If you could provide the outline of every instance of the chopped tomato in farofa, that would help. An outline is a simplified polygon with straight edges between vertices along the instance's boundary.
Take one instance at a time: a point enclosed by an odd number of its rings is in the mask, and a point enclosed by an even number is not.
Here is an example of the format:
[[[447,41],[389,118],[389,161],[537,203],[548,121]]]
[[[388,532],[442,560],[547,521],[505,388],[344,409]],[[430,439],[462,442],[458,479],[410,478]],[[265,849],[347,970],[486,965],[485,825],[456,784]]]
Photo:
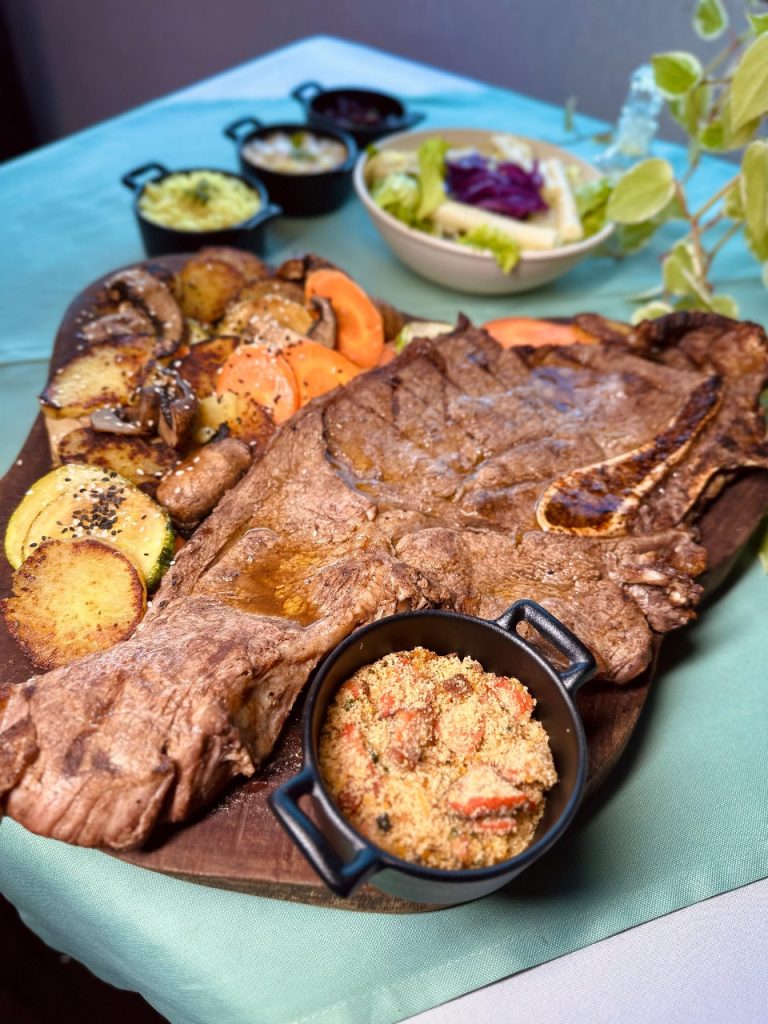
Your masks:
[[[418,649],[391,654],[360,670],[340,687],[328,711],[320,739],[320,767],[324,779],[343,814],[365,837],[404,860],[445,869],[479,868],[513,857],[530,845],[544,810],[545,794],[557,780],[547,735],[540,723],[531,717],[536,703],[520,680],[486,673],[475,660]]]

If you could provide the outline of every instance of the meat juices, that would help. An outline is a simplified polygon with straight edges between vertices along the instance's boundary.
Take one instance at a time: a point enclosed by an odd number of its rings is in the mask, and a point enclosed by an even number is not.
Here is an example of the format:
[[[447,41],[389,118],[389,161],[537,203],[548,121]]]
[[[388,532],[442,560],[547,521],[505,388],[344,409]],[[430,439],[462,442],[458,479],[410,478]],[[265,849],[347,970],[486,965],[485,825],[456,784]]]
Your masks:
[[[405,860],[440,869],[482,868],[516,856],[530,845],[544,811],[545,794],[558,781],[544,726],[531,717],[536,702],[518,679],[486,673],[478,662],[452,654],[443,657],[418,646],[413,651],[393,653],[361,669],[340,687],[328,711],[320,739],[320,772],[340,810],[353,826],[376,845]]]

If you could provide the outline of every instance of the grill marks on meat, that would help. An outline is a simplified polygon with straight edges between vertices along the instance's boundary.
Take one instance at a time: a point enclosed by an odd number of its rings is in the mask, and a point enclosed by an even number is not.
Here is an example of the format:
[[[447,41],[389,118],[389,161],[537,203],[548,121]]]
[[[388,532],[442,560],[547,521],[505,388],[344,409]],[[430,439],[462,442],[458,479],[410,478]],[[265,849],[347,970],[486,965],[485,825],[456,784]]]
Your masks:
[[[713,418],[719,407],[722,395],[722,381],[713,375],[696,388],[679,413],[661,433],[641,447],[603,462],[577,469],[557,480],[546,489],[537,506],[537,519],[542,529],[588,536],[613,536],[628,533],[629,524],[644,497],[682,460],[705,425]]]
[[[694,318],[692,338],[670,317],[676,344],[667,346],[660,322],[603,345],[503,351],[482,332],[465,328],[439,341],[417,341],[398,360],[305,407],[275,438],[263,458],[223,500],[177,557],[136,635],[124,644],[23,684],[0,687],[0,787],[8,812],[32,830],[76,843],[123,848],[141,844],[158,821],[180,821],[213,798],[234,776],[251,774],[268,756],[296,697],[317,661],[356,626],[396,611],[435,605],[493,618],[519,596],[538,600],[571,627],[594,651],[604,678],[620,682],[634,678],[649,661],[652,630],[666,631],[690,619],[702,589],[694,581],[706,564],[689,523],[693,506],[714,480],[744,464],[768,466],[757,396],[767,375],[766,337],[752,326]],[[622,536],[580,536],[541,530],[535,505],[555,480],[589,478],[589,468],[642,450],[656,453],[648,471],[661,467]],[[664,460],[659,439],[703,395],[701,421],[679,448],[680,461]],[[722,379],[717,407],[712,375]],[[627,494],[624,477],[615,491],[621,501]]]

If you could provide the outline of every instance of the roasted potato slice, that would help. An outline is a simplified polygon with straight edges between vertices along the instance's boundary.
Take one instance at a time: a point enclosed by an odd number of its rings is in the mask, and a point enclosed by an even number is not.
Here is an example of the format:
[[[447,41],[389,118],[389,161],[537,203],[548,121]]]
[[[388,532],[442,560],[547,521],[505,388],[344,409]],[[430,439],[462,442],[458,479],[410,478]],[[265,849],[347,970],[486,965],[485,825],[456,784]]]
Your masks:
[[[107,406],[130,404],[151,359],[156,338],[141,335],[133,337],[116,339],[94,344],[76,355],[63,367],[55,372],[40,398],[45,415],[57,418],[73,418],[87,415],[95,409]]]
[[[236,298],[247,281],[239,269],[224,260],[198,254],[190,259],[179,272],[176,279],[176,291],[182,311],[185,316],[204,323],[210,323],[219,319],[224,313],[229,303]]]
[[[296,283],[275,278],[269,278],[248,283],[240,292],[238,296],[238,301],[259,301],[268,296],[279,296],[288,301],[304,305],[304,292],[302,287]]]
[[[219,325],[219,336],[234,336],[240,338],[249,333],[249,324],[252,318],[259,317],[262,313],[257,300],[239,300],[229,306],[224,318]]]
[[[239,344],[239,338],[231,336],[218,336],[193,346],[189,353],[180,360],[176,368],[180,376],[189,383],[196,396],[200,399],[212,394],[215,390],[218,370]]]
[[[201,249],[199,255],[206,258],[216,259],[228,263],[237,269],[243,276],[247,282],[257,281],[270,276],[271,271],[267,264],[251,253],[246,251],[224,246],[218,247],[211,247]]]
[[[187,333],[187,347],[191,347],[209,339],[212,335],[212,329],[211,325],[202,323],[190,317],[186,317]],[[179,350],[182,354],[184,350]]]
[[[159,480],[175,465],[179,457],[175,450],[160,440],[151,442],[145,438],[137,436],[126,436],[98,432],[89,427],[82,427],[65,435],[58,444],[58,458],[63,463],[83,463],[114,471],[149,493],[153,493]]]
[[[298,303],[287,299],[279,294],[265,296],[256,303],[260,315],[269,317],[279,324],[303,336],[307,336],[314,324],[316,318],[303,303]]]
[[[266,409],[253,400],[226,390],[223,394],[209,396],[199,401],[195,438],[200,443],[205,443],[211,439],[223,425],[227,426],[231,435],[248,444],[258,453],[263,450],[275,430],[275,424]]]
[[[274,295],[255,300],[239,301],[230,306],[219,327],[220,335],[234,335],[240,338],[250,338],[258,334],[259,323],[269,322],[289,330],[304,338],[315,322],[315,317],[303,305],[284,299],[280,296]]]
[[[45,670],[57,668],[85,655],[104,650],[131,636],[144,614],[146,607],[146,592],[140,573],[129,558],[112,546],[94,539],[80,539],[73,541],[48,540],[35,551],[14,574],[12,596],[3,602],[3,614],[9,630],[36,666]]]

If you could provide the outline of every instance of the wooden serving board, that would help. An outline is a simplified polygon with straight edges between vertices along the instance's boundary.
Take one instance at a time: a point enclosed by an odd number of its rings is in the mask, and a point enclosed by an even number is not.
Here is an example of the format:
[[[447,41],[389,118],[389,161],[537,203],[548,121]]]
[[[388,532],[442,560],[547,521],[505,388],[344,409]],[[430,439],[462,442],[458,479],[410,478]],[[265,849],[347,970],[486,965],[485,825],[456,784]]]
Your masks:
[[[301,769],[301,700],[293,713],[268,765],[254,778],[235,786],[215,805],[192,822],[159,830],[146,848],[120,855],[127,862],[206,885],[272,897],[350,909],[401,912],[436,908],[405,902],[366,886],[352,898],[342,900],[328,891],[273,817],[265,800],[270,792]],[[614,768],[637,724],[655,672],[655,663],[632,683],[619,687],[597,681],[584,687],[577,697],[589,744],[588,794],[595,791]],[[735,480],[709,508],[700,523],[703,542],[709,553],[711,567],[706,584],[711,593],[720,585],[768,506],[768,473],[752,473]],[[44,418],[39,415],[14,465],[0,483],[0,532],[4,535],[7,521],[29,486],[52,467]],[[65,316],[56,339],[52,361],[54,371],[71,357],[77,344],[76,332],[81,313],[94,301],[102,282],[97,282],[76,298]],[[0,660],[3,682],[20,682],[37,672],[8,632],[0,618]],[[0,566],[0,592],[4,597],[10,592],[11,568],[3,557]],[[162,262],[178,266],[178,258]]]

